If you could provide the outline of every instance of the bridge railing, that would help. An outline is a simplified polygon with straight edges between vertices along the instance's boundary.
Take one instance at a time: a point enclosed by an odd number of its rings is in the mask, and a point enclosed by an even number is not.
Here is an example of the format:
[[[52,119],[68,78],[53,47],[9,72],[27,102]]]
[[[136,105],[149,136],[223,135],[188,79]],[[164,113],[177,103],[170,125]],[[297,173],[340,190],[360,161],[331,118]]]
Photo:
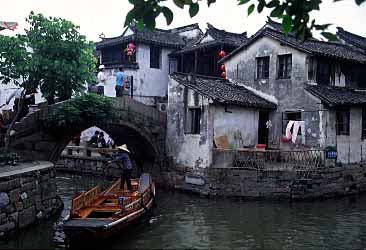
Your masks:
[[[60,156],[82,157],[91,158],[105,158],[107,154],[111,154],[118,151],[117,149],[109,148],[98,148],[83,146],[67,146],[63,151]]]

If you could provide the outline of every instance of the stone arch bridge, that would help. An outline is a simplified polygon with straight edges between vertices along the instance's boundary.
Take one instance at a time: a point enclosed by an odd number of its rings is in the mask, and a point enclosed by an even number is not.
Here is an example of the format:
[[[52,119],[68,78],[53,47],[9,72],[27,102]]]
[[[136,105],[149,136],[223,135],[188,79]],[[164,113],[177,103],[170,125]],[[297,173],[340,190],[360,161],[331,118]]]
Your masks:
[[[153,107],[145,105],[128,97],[112,98],[112,104],[117,114],[117,118],[112,121],[101,121],[96,124],[88,124],[88,127],[82,128],[83,130],[93,126],[97,126],[105,131],[115,140],[116,144],[127,144],[130,149],[139,160],[153,162],[157,163],[165,158],[165,143],[166,115]],[[22,160],[47,160],[55,163],[63,150],[75,134],[82,131],[76,129],[73,131],[67,131],[68,136],[60,137],[45,127],[43,122],[49,113],[59,105],[63,105],[63,103],[58,103],[53,105],[41,107],[39,110],[29,114],[19,122],[15,124],[15,134],[12,138],[10,144],[10,149],[19,154]]]

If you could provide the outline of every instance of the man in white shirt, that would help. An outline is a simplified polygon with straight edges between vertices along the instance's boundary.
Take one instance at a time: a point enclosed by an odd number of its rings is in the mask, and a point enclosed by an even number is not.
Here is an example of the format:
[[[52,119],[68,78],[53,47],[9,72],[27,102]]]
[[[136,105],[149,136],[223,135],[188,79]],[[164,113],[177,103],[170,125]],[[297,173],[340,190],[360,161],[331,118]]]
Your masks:
[[[97,94],[100,95],[104,95],[104,85],[106,84],[107,78],[104,72],[105,67],[104,65],[100,65],[99,68],[100,71],[97,76],[98,80],[97,89]]]

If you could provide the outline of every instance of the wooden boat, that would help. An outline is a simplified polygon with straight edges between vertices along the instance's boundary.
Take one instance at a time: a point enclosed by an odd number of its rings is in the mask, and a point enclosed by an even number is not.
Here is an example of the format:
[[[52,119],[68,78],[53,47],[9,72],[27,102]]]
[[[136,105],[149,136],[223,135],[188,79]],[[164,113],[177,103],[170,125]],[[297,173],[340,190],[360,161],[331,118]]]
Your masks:
[[[75,240],[79,242],[82,238],[95,239],[104,239],[118,235],[122,232],[124,228],[138,221],[147,214],[153,206],[155,195],[155,186],[150,174],[145,173],[138,179],[132,179],[132,191],[126,189],[120,190],[120,179],[114,183],[105,191],[101,193],[99,185],[73,199],[70,214],[64,219],[63,228],[67,239],[70,243]]]

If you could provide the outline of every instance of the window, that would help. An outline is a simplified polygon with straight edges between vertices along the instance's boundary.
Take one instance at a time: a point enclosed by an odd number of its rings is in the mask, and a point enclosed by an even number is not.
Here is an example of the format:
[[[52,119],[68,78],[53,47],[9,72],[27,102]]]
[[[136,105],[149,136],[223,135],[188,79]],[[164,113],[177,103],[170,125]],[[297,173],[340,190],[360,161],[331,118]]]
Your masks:
[[[314,57],[310,57],[309,59],[308,57],[308,80],[311,81],[316,81],[316,59]]]
[[[268,79],[269,77],[269,57],[259,57],[255,60],[257,60],[257,79]]]
[[[299,111],[286,111],[287,112],[284,112],[282,117],[283,117],[283,124],[282,128],[284,134],[286,129],[288,122],[290,121],[301,121],[301,112]],[[301,127],[299,130],[299,134],[301,134]],[[294,128],[291,128],[291,133],[293,129]]]
[[[292,60],[292,55],[290,54],[286,55],[279,55],[278,58],[278,78],[283,79],[287,78],[291,78]]]
[[[124,51],[125,45],[121,46],[119,46],[109,47],[101,50],[102,59],[102,63],[108,65],[114,64],[118,64],[127,65],[136,63],[136,53],[135,53],[131,56],[127,56],[127,55]]]
[[[199,107],[195,107],[193,108],[189,108],[188,111],[186,127],[186,133],[189,134],[200,134],[200,128],[201,112],[201,108]]]
[[[340,109],[336,111],[336,123],[337,135],[349,135],[349,127],[350,117],[350,113],[349,109]]]
[[[366,107],[363,107],[362,110],[362,139],[366,139]]]
[[[161,49],[160,47],[151,45],[150,48],[150,68],[154,68],[159,69],[161,68]]]

